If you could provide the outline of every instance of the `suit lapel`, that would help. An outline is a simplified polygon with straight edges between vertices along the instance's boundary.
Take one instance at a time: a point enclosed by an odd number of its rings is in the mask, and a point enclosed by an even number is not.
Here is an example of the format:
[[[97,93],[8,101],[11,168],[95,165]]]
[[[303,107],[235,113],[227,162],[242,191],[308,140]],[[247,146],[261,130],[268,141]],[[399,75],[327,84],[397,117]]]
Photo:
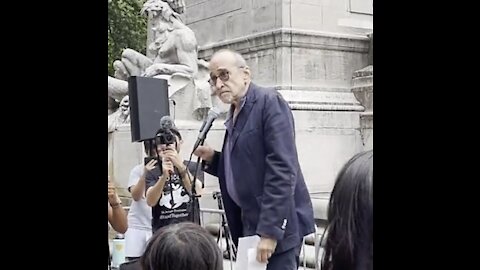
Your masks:
[[[243,107],[238,115],[234,125],[232,135],[231,146],[232,152],[234,148],[238,138],[244,127],[247,121],[252,110],[253,105],[255,102],[255,96],[256,86],[252,83],[250,83],[247,93],[246,101],[244,107]]]

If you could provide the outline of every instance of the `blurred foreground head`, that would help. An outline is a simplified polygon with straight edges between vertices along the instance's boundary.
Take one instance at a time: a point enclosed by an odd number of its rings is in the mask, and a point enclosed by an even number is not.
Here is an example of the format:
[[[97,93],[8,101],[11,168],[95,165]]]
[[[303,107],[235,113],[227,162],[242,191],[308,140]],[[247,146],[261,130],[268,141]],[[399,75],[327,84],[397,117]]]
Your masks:
[[[357,153],[344,165],[337,177],[330,199],[328,211],[328,223],[324,253],[322,259],[322,270],[348,270],[352,269],[359,270],[369,270],[373,269],[373,163],[373,150]]]
[[[169,225],[161,228],[152,236],[140,261],[143,270],[223,270],[223,258],[220,250],[212,235],[204,228],[196,224],[189,222],[183,222],[181,223]]]

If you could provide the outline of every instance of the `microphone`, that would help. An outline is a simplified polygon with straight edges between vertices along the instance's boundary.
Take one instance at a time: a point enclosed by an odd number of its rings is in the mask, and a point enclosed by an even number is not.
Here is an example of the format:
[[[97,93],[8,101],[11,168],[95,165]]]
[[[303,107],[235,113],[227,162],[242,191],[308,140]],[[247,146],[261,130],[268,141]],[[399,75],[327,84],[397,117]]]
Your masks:
[[[192,153],[197,149],[201,142],[205,140],[206,136],[210,129],[214,120],[220,115],[220,109],[216,107],[212,107],[209,111],[207,116],[200,129],[199,133],[198,138],[194,146]]]
[[[160,119],[160,128],[164,130],[168,130],[174,128],[175,125],[174,124],[173,120],[170,116],[166,115]]]
[[[174,135],[171,131],[171,129],[175,128],[175,125],[172,118],[170,116],[166,115],[160,119],[160,128],[157,132],[155,139],[157,145],[162,144],[166,144],[167,146],[171,144],[175,143],[175,139]],[[157,160],[159,165],[160,164],[164,163],[164,161],[160,162],[160,158],[158,155]],[[171,170],[169,170],[170,174],[174,172]],[[160,168],[160,172],[162,170],[161,166]]]

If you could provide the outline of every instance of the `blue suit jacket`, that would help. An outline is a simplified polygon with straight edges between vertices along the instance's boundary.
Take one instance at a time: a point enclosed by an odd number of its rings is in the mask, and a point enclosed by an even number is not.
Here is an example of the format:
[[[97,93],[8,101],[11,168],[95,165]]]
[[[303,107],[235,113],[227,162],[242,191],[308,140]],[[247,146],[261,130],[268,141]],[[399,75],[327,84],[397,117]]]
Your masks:
[[[251,83],[247,92],[246,103],[238,115],[233,131],[232,138],[231,164],[235,181],[235,185],[240,201],[238,205],[232,200],[227,191],[226,187],[223,156],[221,152],[215,152],[214,158],[210,164],[204,163],[204,170],[208,173],[218,177],[228,223],[234,243],[238,246],[238,237],[257,234],[277,239],[277,247],[274,253],[279,253],[297,246],[304,236],[315,231],[312,203],[299,165],[295,141],[294,120],[288,104],[277,91],[271,88],[263,88]],[[227,151],[225,144],[222,151]]]

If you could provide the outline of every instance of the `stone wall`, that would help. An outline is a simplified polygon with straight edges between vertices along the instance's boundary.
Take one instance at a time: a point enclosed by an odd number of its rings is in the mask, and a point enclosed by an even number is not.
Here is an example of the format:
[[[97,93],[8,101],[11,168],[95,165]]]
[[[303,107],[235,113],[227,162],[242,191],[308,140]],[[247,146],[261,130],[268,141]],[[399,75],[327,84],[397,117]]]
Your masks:
[[[347,0],[343,1],[333,0],[239,0],[232,1],[220,0],[186,0],[186,9],[185,16],[187,25],[195,32],[199,45],[204,46],[253,34],[281,28],[287,28],[320,31],[326,32],[364,35],[373,29],[373,7],[372,0]]]

